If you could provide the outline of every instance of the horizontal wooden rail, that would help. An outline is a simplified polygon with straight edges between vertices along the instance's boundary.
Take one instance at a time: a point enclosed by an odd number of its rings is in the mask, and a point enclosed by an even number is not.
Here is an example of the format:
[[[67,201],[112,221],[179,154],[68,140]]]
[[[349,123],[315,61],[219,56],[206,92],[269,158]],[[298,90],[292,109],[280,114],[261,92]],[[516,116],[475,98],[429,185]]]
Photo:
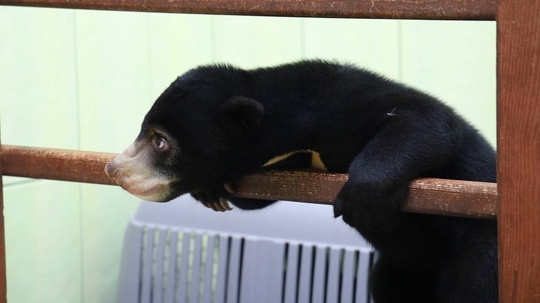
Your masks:
[[[101,184],[116,185],[103,172],[105,164],[113,158],[116,154],[13,146],[2,145],[2,163],[4,175],[43,179],[47,179]],[[495,183],[474,182],[454,180],[432,179],[417,179],[411,183],[409,196],[404,206],[404,211],[410,212],[480,218],[496,218],[496,207],[497,189]],[[235,196],[262,199],[288,200],[324,204],[331,204],[349,177],[345,174],[338,174],[304,171],[272,171],[251,175],[243,178],[235,187],[236,191]]]
[[[3,171],[4,175],[41,179],[45,179],[111,185],[117,185],[113,181],[106,176],[104,172],[104,168],[107,163],[117,155],[109,153],[88,152],[69,150],[52,149],[29,147],[2,145],[2,157]]]
[[[88,9],[134,11],[208,14],[241,15],[289,16],[308,17],[339,17],[362,18],[411,19],[479,20],[495,20],[496,12],[496,0],[352,0],[331,1],[319,0],[197,0],[56,0],[0,0],[0,5],[8,5]]]

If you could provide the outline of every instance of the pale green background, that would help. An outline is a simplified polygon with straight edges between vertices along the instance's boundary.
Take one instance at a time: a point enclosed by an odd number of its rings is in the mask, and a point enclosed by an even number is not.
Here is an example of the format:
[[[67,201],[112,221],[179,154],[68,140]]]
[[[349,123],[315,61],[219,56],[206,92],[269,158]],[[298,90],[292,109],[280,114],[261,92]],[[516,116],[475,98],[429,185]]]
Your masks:
[[[142,118],[160,92],[181,73],[198,64],[214,62],[228,62],[245,67],[275,64],[303,58],[327,58],[356,63],[426,91],[442,99],[468,118],[494,143],[495,137],[495,22],[376,21],[366,20],[212,16],[83,11],[0,7],[0,106],[3,144],[10,144],[114,152],[119,152],[135,138]],[[4,178],[9,303],[72,303],[76,302],[97,303],[114,302],[122,237],[128,218],[138,206],[137,200],[115,187],[10,178]]]

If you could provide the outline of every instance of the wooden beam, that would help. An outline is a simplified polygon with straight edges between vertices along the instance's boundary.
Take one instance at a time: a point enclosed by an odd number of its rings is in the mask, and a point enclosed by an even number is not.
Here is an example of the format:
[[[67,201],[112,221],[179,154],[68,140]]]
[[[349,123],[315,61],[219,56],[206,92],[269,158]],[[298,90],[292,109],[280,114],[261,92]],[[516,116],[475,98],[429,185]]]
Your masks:
[[[13,176],[115,185],[103,172],[105,164],[115,156],[115,154],[49,149],[12,146],[3,146],[2,162],[4,167],[4,174]],[[494,218],[496,214],[496,183],[491,183],[435,179],[420,179],[411,183],[410,193],[404,207],[404,211],[431,214],[481,218]],[[338,174],[302,171],[273,171],[248,176],[242,179],[235,187],[237,191],[235,195],[241,197],[264,199],[289,200],[314,203],[331,204],[349,177],[345,174]]]
[[[411,183],[408,197],[402,210],[409,212],[439,215],[445,215],[478,218],[496,218],[496,183],[491,183],[425,178],[416,180]],[[238,185],[236,196],[241,197],[275,200],[288,200],[324,204],[332,204],[340,190],[349,177],[345,174],[338,174],[298,171],[273,171],[244,177]]]
[[[109,153],[88,152],[69,150],[38,148],[4,145],[2,161],[4,166],[4,175],[16,176],[39,179],[46,179],[100,184],[115,185],[115,183],[106,176],[104,172],[104,168],[107,163],[117,155]]]
[[[500,0],[498,7],[497,34],[498,64],[498,164],[499,216],[498,220],[499,232],[499,248],[500,302],[507,303],[518,302],[540,302],[540,98],[540,1],[516,0]]]
[[[343,17],[393,19],[427,19],[466,20],[494,20],[496,11],[496,0],[375,0],[345,0],[335,1],[313,0],[192,0],[44,0],[0,0],[0,5],[9,5],[106,10],[138,11],[153,12],[184,13],[238,15],[290,16],[307,17]]]

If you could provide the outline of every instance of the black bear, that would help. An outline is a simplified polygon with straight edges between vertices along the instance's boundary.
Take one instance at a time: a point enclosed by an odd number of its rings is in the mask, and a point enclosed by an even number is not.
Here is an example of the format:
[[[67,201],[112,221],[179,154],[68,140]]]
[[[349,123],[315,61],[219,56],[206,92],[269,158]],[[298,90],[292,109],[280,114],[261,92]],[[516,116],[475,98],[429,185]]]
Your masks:
[[[291,169],[314,165],[332,172],[349,173],[349,179],[339,194],[334,205],[334,215],[353,227],[375,247],[379,254],[370,282],[375,303],[420,302],[488,303],[497,301],[497,252],[496,221],[406,213],[400,211],[411,181],[419,177],[428,177],[496,182],[496,154],[486,140],[468,123],[447,106],[429,95],[354,66],[322,61],[302,61],[274,67],[246,70],[226,65],[199,66],[179,77],[162,93],[143,120],[140,133],[133,145],[106,166],[107,174],[130,193],[150,201],[166,201],[188,192],[204,204],[216,210],[228,210],[228,201],[241,208],[250,209],[265,207],[274,201],[249,200],[230,197],[231,186],[242,177],[265,169]]]

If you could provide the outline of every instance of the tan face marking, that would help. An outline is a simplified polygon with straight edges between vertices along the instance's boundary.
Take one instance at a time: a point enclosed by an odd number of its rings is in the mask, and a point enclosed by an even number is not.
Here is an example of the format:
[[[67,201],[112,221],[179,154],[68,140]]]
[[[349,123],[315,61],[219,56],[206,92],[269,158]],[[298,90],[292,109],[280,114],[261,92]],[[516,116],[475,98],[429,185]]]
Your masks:
[[[171,183],[175,181],[157,171],[152,165],[152,150],[151,141],[136,142],[131,145],[122,153],[106,165],[105,171],[108,176],[125,190],[134,195],[142,199],[150,201],[161,202],[165,201],[169,195]]]

